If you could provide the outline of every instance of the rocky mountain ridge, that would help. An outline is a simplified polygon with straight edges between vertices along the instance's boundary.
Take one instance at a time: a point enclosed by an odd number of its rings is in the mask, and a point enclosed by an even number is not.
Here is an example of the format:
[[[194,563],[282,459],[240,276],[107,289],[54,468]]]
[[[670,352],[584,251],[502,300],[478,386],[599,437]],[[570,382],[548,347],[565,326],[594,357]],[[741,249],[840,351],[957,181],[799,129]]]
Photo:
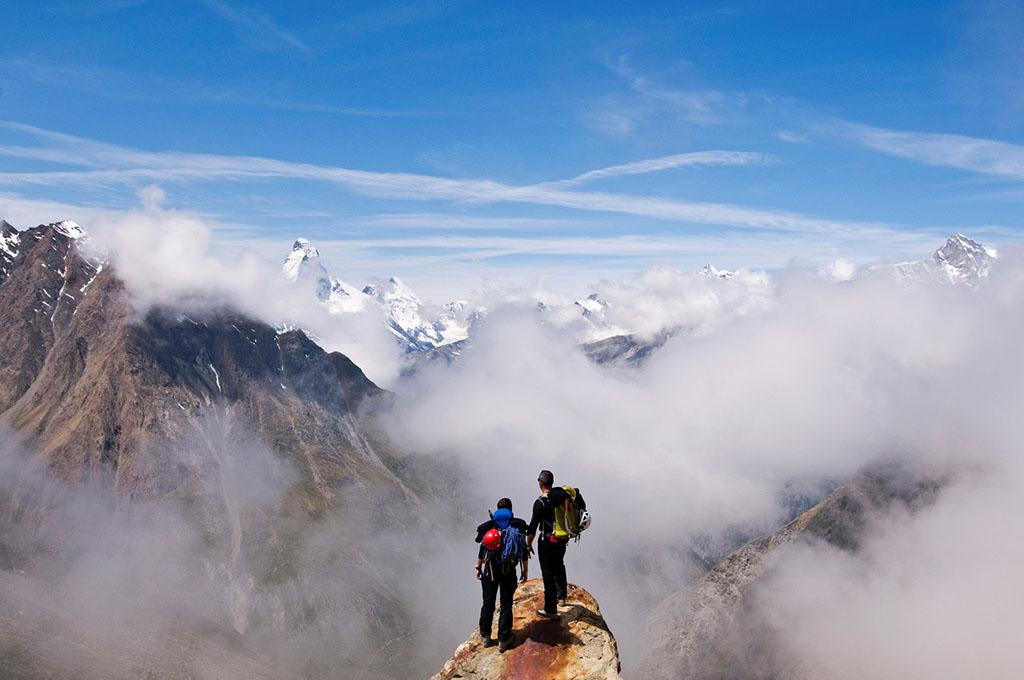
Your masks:
[[[872,516],[896,508],[912,512],[932,502],[945,480],[911,471],[895,464],[883,464],[870,468],[776,531],[748,542],[729,554],[692,586],[667,597],[648,618],[645,636],[646,643],[637,677],[666,680],[683,677],[698,680],[766,680],[773,678],[812,680],[819,676],[800,659],[779,653],[774,631],[754,605],[757,589],[769,578],[776,561],[789,544],[799,541],[821,541],[842,550],[855,551]]]
[[[191,574],[182,601],[205,592],[183,616],[202,618],[193,624],[218,630],[235,650],[274,650],[271,659],[239,659],[237,667],[275,666],[308,678],[333,677],[342,665],[355,677],[381,677],[371,658],[330,640],[355,640],[354,630],[384,641],[412,636],[399,592],[404,577],[364,535],[373,527],[401,526],[420,503],[365,423],[364,413],[388,397],[343,354],[325,352],[300,331],[282,332],[231,309],[216,306],[188,311],[163,307],[136,309],[115,268],[88,259],[78,246],[80,231],[65,222],[19,231],[5,226],[0,296],[0,435],[12,431],[23,457],[0,451],[7,474],[0,485],[0,570],[17,589],[0,596],[0,667],[17,661],[44,674],[29,677],[131,677],[136,652],[155,643],[138,631],[163,635],[160,609],[145,609],[133,629],[119,630],[115,639],[126,651],[93,673],[59,663],[51,669],[48,648],[24,637],[32,630],[69,641],[89,638],[74,610],[55,617],[42,598],[8,599],[20,592],[61,592],[62,571],[76,569],[79,551],[67,537],[84,536],[112,522],[126,522],[126,541],[134,540],[136,515],[180,517],[184,523],[165,538],[186,544],[169,558]],[[213,646],[165,648],[155,672],[161,677],[207,677],[194,669],[220,666],[215,659],[195,656],[226,651]],[[78,511],[61,499],[77,497],[86,488],[90,506],[101,508],[99,525],[82,524]],[[346,574],[341,581],[320,581],[329,563]],[[333,539],[323,546],[315,538],[327,522]],[[315,641],[320,653],[303,655],[298,649]],[[391,676],[402,677],[406,670],[399,663]],[[132,559],[148,560],[145,549]]]

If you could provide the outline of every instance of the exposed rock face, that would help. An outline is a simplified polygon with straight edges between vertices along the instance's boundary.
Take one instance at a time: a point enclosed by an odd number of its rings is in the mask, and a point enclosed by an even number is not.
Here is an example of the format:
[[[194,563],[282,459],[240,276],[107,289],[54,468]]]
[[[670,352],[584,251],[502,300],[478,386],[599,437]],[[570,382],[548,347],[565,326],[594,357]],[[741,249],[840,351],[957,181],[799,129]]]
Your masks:
[[[537,578],[519,586],[515,596],[514,619],[515,646],[502,653],[497,646],[484,647],[478,632],[472,633],[468,640],[457,648],[453,656],[432,680],[615,680],[620,679],[620,667],[616,642],[601,614],[596,600],[585,590],[570,584],[567,607],[562,610],[560,621],[553,621],[537,616],[536,610],[543,607],[543,582]]]
[[[780,548],[796,540],[823,540],[842,549],[856,550],[870,513],[898,504],[912,510],[930,501],[940,486],[935,480],[910,475],[900,470],[887,466],[862,475],[839,488],[826,499],[775,532],[750,542],[728,555],[692,587],[669,596],[648,619],[645,638],[648,642],[636,677],[652,680],[684,678],[699,680],[735,680],[787,678],[795,680],[811,680],[816,676],[797,659],[780,656],[773,640],[773,633],[750,606],[752,593],[770,574]]]
[[[345,355],[325,352],[298,330],[279,334],[268,325],[227,310],[189,316],[166,309],[151,309],[139,317],[112,268],[82,258],[74,241],[54,224],[20,232],[20,249],[0,287],[0,420],[24,435],[27,446],[43,455],[64,480],[109,480],[121,496],[147,500],[182,487],[191,475],[189,462],[155,458],[146,454],[158,448],[172,449],[194,435],[199,416],[215,407],[238,415],[271,449],[295,459],[324,501],[330,501],[339,490],[353,484],[407,495],[404,489],[363,436],[356,418],[361,403],[382,393]]]
[[[676,333],[678,329],[673,329],[661,332],[652,339],[642,339],[634,334],[624,335],[618,335],[582,345],[583,351],[591,360],[600,365],[627,366],[635,367],[641,365],[658,350]]]

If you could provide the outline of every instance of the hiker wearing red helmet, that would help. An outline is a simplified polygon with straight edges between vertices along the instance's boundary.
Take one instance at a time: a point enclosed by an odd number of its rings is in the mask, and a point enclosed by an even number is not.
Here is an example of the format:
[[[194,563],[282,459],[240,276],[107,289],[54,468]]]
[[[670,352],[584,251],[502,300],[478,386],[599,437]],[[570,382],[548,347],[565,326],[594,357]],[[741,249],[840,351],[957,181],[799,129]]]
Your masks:
[[[512,504],[510,499],[502,498],[498,502],[490,520],[478,526],[476,540],[480,545],[476,567],[476,575],[482,585],[483,603],[480,615],[479,628],[484,647],[496,644],[491,634],[496,601],[500,591],[500,607],[498,619],[498,639],[499,651],[504,651],[514,644],[513,629],[513,598],[517,585],[516,564],[521,567],[521,580],[526,581],[528,572],[528,552],[526,546],[526,522],[512,515]]]

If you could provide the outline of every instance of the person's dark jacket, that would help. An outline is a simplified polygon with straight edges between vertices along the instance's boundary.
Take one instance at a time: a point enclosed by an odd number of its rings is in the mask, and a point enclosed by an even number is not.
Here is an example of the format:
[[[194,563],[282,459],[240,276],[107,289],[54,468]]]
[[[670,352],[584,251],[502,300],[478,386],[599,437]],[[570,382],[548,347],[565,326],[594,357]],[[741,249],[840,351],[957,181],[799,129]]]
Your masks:
[[[540,531],[540,539],[544,540],[554,532],[554,514],[555,508],[561,505],[568,498],[568,493],[561,487],[554,487],[545,495],[538,497],[533,506],[532,518],[528,526],[527,534],[533,535]],[[579,489],[575,489],[576,495],[576,504],[580,510],[586,510],[586,504]]]

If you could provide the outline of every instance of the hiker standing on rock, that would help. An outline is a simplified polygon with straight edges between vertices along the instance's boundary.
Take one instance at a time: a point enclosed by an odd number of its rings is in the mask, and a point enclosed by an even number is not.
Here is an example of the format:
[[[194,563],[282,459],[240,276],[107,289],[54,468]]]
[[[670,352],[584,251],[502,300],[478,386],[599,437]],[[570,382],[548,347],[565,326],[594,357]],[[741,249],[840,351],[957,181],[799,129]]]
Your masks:
[[[589,516],[586,512],[586,504],[578,490],[571,487],[554,487],[554,474],[548,470],[541,470],[537,480],[542,495],[534,502],[532,516],[527,533],[528,552],[533,552],[533,541],[539,530],[540,536],[537,548],[544,585],[544,608],[536,611],[539,616],[553,619],[558,618],[557,605],[564,602],[567,596],[567,579],[564,561],[568,541],[589,525]]]
[[[529,555],[526,537],[527,525],[524,520],[513,517],[511,500],[503,497],[497,503],[490,520],[478,526],[476,540],[480,545],[476,567],[476,576],[482,586],[483,601],[479,623],[479,630],[484,646],[492,646],[496,643],[491,634],[496,599],[500,591],[500,607],[498,621],[498,650],[503,652],[513,645],[513,597],[517,587],[516,566],[521,565],[521,581],[527,581]]]

